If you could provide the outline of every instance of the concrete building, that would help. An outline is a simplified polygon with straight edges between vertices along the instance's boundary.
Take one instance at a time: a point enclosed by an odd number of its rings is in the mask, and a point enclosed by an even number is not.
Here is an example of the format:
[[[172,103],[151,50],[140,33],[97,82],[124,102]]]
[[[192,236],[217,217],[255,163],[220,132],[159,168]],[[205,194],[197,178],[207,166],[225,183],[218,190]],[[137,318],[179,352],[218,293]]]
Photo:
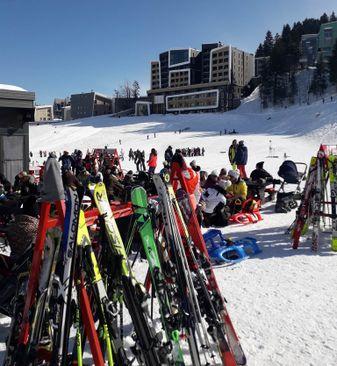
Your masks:
[[[314,66],[317,60],[318,44],[318,35],[316,34],[304,34],[306,35],[302,35],[300,45],[300,58],[299,62],[302,67]]]
[[[64,121],[68,121],[71,120],[71,106],[65,106],[64,108],[63,106],[62,113],[62,118],[60,118]]]
[[[29,132],[28,123],[34,119],[34,107],[35,93],[27,91],[21,88],[10,85],[0,84],[0,172],[6,176],[8,180],[13,183],[16,175],[21,171],[29,169]]]
[[[333,22],[327,23],[321,25],[320,30],[318,34],[318,53],[322,55],[325,61],[329,61],[329,57],[333,56],[332,55],[332,51],[336,43],[337,39],[337,21]]]
[[[90,93],[72,94],[71,97],[71,118],[74,119],[83,118],[102,115],[114,113],[112,111],[112,98],[95,92],[88,92]]]
[[[247,53],[229,45],[224,45],[220,43],[202,44],[201,51],[191,48],[170,50],[159,54],[159,61],[151,61],[151,88],[148,92],[148,96],[152,99],[154,113],[198,111],[225,111],[236,107],[240,104],[241,90],[255,75],[254,55]]]
[[[42,122],[51,121],[54,119],[53,110],[53,106],[51,105],[41,105],[35,107],[35,116],[34,120],[37,122]]]

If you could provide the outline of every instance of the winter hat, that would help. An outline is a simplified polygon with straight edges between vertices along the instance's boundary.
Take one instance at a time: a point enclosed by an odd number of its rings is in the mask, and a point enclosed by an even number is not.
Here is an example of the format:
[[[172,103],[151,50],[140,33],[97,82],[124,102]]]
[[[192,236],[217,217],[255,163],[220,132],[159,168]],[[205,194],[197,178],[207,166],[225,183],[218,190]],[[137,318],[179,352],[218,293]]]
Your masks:
[[[228,180],[220,180],[218,183],[219,186],[225,190],[226,190],[232,185],[230,181]]]
[[[228,173],[228,175],[236,180],[240,177],[240,176],[239,172],[238,172],[234,170],[230,170]]]
[[[213,170],[210,174],[210,175],[217,176],[218,176],[218,174],[217,170]]]
[[[243,142],[245,141],[241,140],[239,141],[239,145],[243,145],[245,143]]]
[[[256,165],[256,168],[262,169],[264,164],[263,160],[262,162],[258,162]]]
[[[190,163],[190,166],[196,166],[196,160],[192,160]]]

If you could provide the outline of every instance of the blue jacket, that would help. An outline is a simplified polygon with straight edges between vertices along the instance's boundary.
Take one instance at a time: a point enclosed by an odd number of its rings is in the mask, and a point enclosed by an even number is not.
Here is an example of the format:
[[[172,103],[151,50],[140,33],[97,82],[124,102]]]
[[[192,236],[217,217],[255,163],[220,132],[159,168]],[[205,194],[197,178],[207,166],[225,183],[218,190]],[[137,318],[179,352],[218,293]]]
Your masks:
[[[235,157],[235,163],[238,165],[245,165],[247,164],[248,156],[248,150],[246,146],[242,145],[238,145]]]

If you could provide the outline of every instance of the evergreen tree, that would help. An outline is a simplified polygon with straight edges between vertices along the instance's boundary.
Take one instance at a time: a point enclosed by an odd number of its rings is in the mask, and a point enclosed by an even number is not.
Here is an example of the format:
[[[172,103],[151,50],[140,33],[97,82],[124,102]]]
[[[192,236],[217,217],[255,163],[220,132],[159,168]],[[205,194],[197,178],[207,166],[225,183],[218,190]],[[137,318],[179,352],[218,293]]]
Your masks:
[[[264,51],[263,45],[260,43],[256,51],[255,56],[256,58],[260,57],[264,57],[265,56]]]
[[[265,39],[263,45],[264,56],[270,56],[273,48],[274,42],[274,40],[271,31],[268,30],[266,34]]]
[[[329,67],[330,81],[337,86],[337,40],[332,51],[332,55],[330,58],[329,63]]]
[[[320,57],[317,63],[316,69],[314,73],[313,78],[310,89],[310,92],[317,96],[320,95],[321,97],[325,91],[327,87],[327,73],[326,64],[323,59],[323,55],[320,55]]]
[[[337,18],[334,11],[333,11],[331,15],[330,16],[330,22],[337,21]]]
[[[322,24],[324,24],[329,22],[329,18],[327,14],[325,12],[320,18],[321,25]]]
[[[271,69],[271,63],[268,61],[266,61],[263,66],[261,73],[261,78],[260,93],[261,103],[263,108],[267,108],[269,105],[273,100],[273,91],[274,79],[274,75]]]
[[[288,95],[289,103],[293,104],[295,103],[295,99],[297,95],[298,91],[298,88],[296,80],[295,73],[292,73],[290,77],[290,82],[289,91]]]

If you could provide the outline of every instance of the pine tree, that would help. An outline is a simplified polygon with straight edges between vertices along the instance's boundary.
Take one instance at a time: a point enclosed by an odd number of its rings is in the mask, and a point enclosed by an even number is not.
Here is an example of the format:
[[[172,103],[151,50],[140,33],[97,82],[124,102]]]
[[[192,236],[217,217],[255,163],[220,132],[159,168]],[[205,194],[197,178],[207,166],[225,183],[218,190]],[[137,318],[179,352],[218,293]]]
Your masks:
[[[323,59],[324,58],[321,54],[317,63],[316,69],[314,73],[313,78],[310,89],[310,92],[317,96],[320,95],[321,97],[324,93],[327,87],[327,73],[326,64]]]
[[[270,56],[273,48],[274,42],[274,40],[271,31],[268,30],[266,34],[265,39],[263,45],[264,56]]]
[[[329,67],[330,81],[337,86],[337,40],[332,51],[332,55],[330,58],[329,63]]]
[[[292,73],[290,77],[290,82],[289,91],[288,95],[289,103],[294,104],[295,102],[295,98],[298,92],[298,88],[296,80],[295,73]]]
[[[329,18],[327,14],[325,12],[320,18],[321,25],[322,24],[324,24],[329,22]]]
[[[333,11],[331,15],[330,16],[330,22],[332,22],[337,21],[337,18],[334,11]]]
[[[265,56],[264,51],[263,45],[260,43],[256,51],[255,56],[256,58],[260,57],[264,57]]]

